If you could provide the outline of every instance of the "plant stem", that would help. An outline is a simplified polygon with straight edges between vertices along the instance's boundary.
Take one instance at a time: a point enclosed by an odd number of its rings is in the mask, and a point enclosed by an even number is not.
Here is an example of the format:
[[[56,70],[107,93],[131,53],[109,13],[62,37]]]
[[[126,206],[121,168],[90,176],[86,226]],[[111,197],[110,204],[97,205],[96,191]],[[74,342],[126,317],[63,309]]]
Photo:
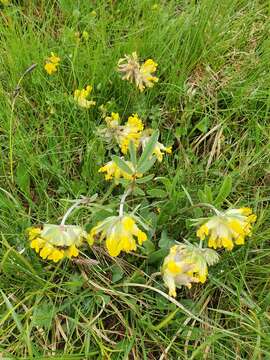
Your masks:
[[[64,215],[60,224],[62,226],[64,226],[67,219],[73,211],[76,208],[81,204],[85,203],[89,200],[85,198],[81,198],[81,199],[76,200],[74,204],[70,207]]]
[[[123,194],[121,198],[119,209],[119,216],[122,217],[124,212],[124,207],[125,201],[127,197],[132,191],[132,187],[129,187]]]

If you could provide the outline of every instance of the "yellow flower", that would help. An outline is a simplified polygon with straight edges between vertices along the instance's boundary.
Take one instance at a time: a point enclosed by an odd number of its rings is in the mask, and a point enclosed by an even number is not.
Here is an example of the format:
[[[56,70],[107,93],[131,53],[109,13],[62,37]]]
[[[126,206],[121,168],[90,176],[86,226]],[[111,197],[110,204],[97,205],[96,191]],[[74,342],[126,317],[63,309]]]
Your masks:
[[[85,29],[82,33],[82,37],[84,41],[88,41],[89,39],[89,34]]]
[[[158,64],[151,59],[146,60],[141,66],[139,62],[137,54],[138,53],[134,52],[130,55],[126,55],[118,61],[118,71],[123,75],[122,79],[130,82],[134,82],[141,92],[147,87],[153,87],[154,83],[158,81],[157,77],[153,76],[153,74],[156,70]]]
[[[122,126],[118,135],[118,142],[120,146],[121,150],[123,154],[127,154],[129,144],[130,140],[134,142],[135,147],[138,147],[140,138],[143,130],[144,126],[141,119],[138,116],[138,114],[132,114],[134,115],[129,117],[127,122]]]
[[[158,82],[158,78],[152,75],[156,70],[158,64],[153,61],[152,59],[148,59],[142,65],[140,69],[141,77],[141,81],[138,86],[141,92],[146,88],[144,87],[148,87],[150,88],[154,86],[154,83]]]
[[[90,94],[92,90],[92,86],[88,85],[85,89],[79,90],[80,89],[75,90],[74,95],[74,99],[78,104],[80,107],[87,108],[87,109],[96,104],[96,102],[91,100],[88,100],[86,99]]]
[[[132,217],[128,215],[122,216],[114,216],[110,217],[99,223],[91,230],[88,240],[91,246],[97,238],[101,241],[105,240],[106,247],[110,255],[114,257],[119,255],[121,251],[128,252],[132,251],[136,251],[137,247],[137,242],[140,246],[147,239],[147,235],[143,231],[139,229]]]
[[[108,128],[115,129],[118,127],[119,127],[120,123],[120,118],[119,113],[117,113],[111,112],[111,116],[106,116],[105,119],[106,123]]]
[[[164,153],[172,154],[172,147],[165,147],[162,143],[158,142],[157,142],[155,146],[153,151],[153,155],[155,155],[158,161],[161,162],[163,158]],[[144,132],[143,132],[140,140],[143,149],[145,148],[150,139],[151,135],[153,131],[152,129],[148,129]]]
[[[46,65],[45,63],[44,68],[49,75],[50,75],[56,72],[60,62],[60,58],[52,52],[51,53],[51,57],[49,57],[46,61]]]
[[[256,215],[252,214],[252,210],[249,208],[242,208],[236,209],[227,210],[224,212],[220,212],[216,215],[212,217],[197,230],[197,235],[202,241],[208,236],[208,246],[215,249],[224,247],[228,250],[232,250],[235,244],[240,245],[244,244],[246,236],[250,236],[251,234],[252,223],[256,222]]]
[[[171,247],[169,254],[164,260],[162,268],[163,279],[166,285],[169,289],[169,295],[175,297],[176,297],[176,287],[180,287],[183,285],[191,289],[192,283],[205,282],[208,274],[208,265],[212,265],[218,261],[218,256],[215,251],[208,249],[202,249],[189,244],[187,245],[182,244],[178,245],[175,245]]]
[[[117,164],[113,161],[111,160],[106,164],[98,170],[98,172],[105,173],[105,179],[108,180],[115,179],[115,183],[118,184],[120,178],[123,178],[127,180],[132,180],[133,178],[137,178],[142,177],[142,174],[136,173],[132,175],[129,174],[120,169]],[[131,162],[127,161],[124,162],[134,171],[134,168]]]
[[[62,225],[44,224],[43,229],[32,227],[27,230],[28,234],[30,243],[30,247],[32,248],[44,259],[53,260],[51,261],[57,262],[65,257],[71,258],[72,257],[77,257],[79,254],[78,247],[81,246],[82,242],[87,239],[87,234],[80,226],[70,225]]]

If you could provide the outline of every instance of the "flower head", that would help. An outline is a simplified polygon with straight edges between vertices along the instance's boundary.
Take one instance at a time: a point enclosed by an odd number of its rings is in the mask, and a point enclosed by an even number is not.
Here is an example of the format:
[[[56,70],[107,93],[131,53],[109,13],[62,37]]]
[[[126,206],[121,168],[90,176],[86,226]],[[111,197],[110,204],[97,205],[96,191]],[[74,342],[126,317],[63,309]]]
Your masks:
[[[157,77],[153,76],[153,74],[156,70],[158,64],[151,59],[146,60],[142,65],[140,65],[136,51],[131,54],[133,55],[126,55],[118,61],[118,71],[123,75],[122,79],[130,82],[134,82],[141,92],[147,87],[153,87],[154,83],[158,81]]]
[[[164,153],[172,154],[172,147],[166,147],[161,143],[157,141],[153,151],[153,155],[155,155],[158,161],[161,162],[163,158]],[[142,147],[143,151],[151,137],[151,135],[153,131],[152,129],[147,129],[147,130],[143,132],[141,137],[140,140]]]
[[[99,169],[98,173],[99,172],[105,173],[105,179],[108,180],[115,179],[115,183],[117,184],[119,183],[119,179],[122,178],[128,180],[132,180],[133,178],[137,178],[142,177],[142,174],[136,173],[134,172],[133,176],[125,172],[112,160]],[[134,168],[131,162],[127,161],[124,162],[129,166],[130,169],[134,171]]]
[[[30,247],[34,249],[44,259],[52,260],[56,262],[66,257],[70,258],[73,257],[77,257],[79,253],[78,247],[87,239],[88,235],[80,226],[70,225],[64,225],[44,224],[43,229],[39,228],[31,227],[28,230],[28,235],[30,242]]]
[[[111,116],[106,116],[105,119],[106,123],[108,128],[115,129],[120,126],[120,118],[119,113],[115,113],[113,112],[112,111]]]
[[[245,237],[251,235],[252,222],[253,224],[256,220],[256,215],[252,214],[252,210],[249,208],[241,208],[239,209],[231,209],[224,212],[220,212],[216,215],[212,217],[200,227],[197,231],[197,235],[202,241],[208,236],[208,246],[215,249],[224,247],[228,250],[232,250],[235,244],[240,245],[244,244]]]
[[[99,223],[91,230],[89,237],[89,244],[92,245],[97,238],[101,241],[105,240],[106,247],[110,255],[114,257],[119,255],[121,251],[128,252],[137,250],[137,242],[140,246],[147,239],[147,235],[143,231],[139,229],[132,217],[128,215],[122,216],[114,216],[110,217]]]
[[[121,150],[123,154],[127,154],[129,144],[130,140],[134,142],[135,147],[138,147],[140,138],[143,130],[144,126],[141,119],[139,118],[138,114],[133,114],[133,115],[129,117],[127,122],[122,126],[120,131],[118,135],[118,142],[120,146]]]
[[[49,57],[46,61],[46,65],[45,63],[44,68],[49,75],[50,75],[56,72],[60,62],[60,58],[52,52],[51,53],[51,57]]]
[[[134,114],[128,118],[127,122],[122,126],[119,114],[112,112],[110,116],[105,116],[105,121],[107,126],[106,129],[100,129],[100,134],[105,140],[115,142],[119,145],[123,154],[127,154],[128,148],[130,141],[133,141],[135,148],[139,146],[141,135],[144,128],[143,121],[139,118],[138,114]]]
[[[140,69],[141,79],[141,80],[138,86],[141,92],[146,88],[144,87],[148,87],[150,88],[154,86],[154,83],[158,82],[158,78],[152,75],[156,70],[158,64],[153,61],[152,59],[147,59],[142,65]]]
[[[169,289],[169,295],[175,297],[176,297],[176,287],[180,287],[183,285],[191,289],[192,283],[205,282],[208,274],[208,265],[211,265],[218,261],[218,255],[212,249],[202,249],[189,244],[182,244],[178,245],[175,245],[171,247],[169,254],[165,259],[162,267],[163,279],[166,285]]]
[[[92,90],[92,86],[88,85],[85,89],[79,90],[80,89],[75,90],[74,95],[74,99],[78,104],[80,107],[87,108],[87,109],[96,104],[96,102],[91,100],[88,100],[86,99],[90,94]]]

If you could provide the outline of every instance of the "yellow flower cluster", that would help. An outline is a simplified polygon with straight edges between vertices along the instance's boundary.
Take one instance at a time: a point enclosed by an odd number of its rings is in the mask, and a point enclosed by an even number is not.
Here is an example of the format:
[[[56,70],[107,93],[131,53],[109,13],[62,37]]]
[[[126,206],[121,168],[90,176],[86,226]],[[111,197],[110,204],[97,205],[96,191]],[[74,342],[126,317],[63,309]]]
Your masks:
[[[208,246],[215,249],[224,247],[228,250],[233,250],[234,244],[239,245],[244,245],[245,237],[251,235],[251,229],[252,225],[256,220],[256,215],[252,214],[252,210],[249,208],[241,208],[239,209],[231,209],[224,212],[220,212],[215,216],[212,217],[197,230],[197,235],[202,241],[208,236]]]
[[[158,78],[152,74],[156,71],[158,64],[151,59],[146,60],[142,65],[140,65],[137,54],[138,53],[134,52],[130,55],[125,55],[124,58],[121,58],[118,63],[118,71],[123,75],[122,79],[130,82],[134,82],[142,93],[146,87],[150,88],[154,86],[154,83],[158,82]]]
[[[153,152],[153,156],[154,154],[159,162],[161,162],[163,159],[164,152],[165,153],[171,154],[172,152],[172,147],[165,147],[162,143],[158,142],[157,142],[155,146]],[[149,141],[152,133],[153,132],[152,129],[147,129],[147,130],[143,132],[140,140],[142,147],[142,149],[144,149]]]
[[[123,154],[127,154],[129,144],[130,140],[134,142],[135,147],[138,147],[140,138],[143,130],[144,126],[141,119],[139,118],[137,114],[133,114],[133,116],[130,116],[125,124],[122,128],[122,130],[120,134],[119,135],[119,143],[121,150]]]
[[[56,72],[60,62],[60,58],[52,52],[51,53],[51,57],[48,58],[45,65],[44,64],[44,68],[49,75],[51,75]]]
[[[143,231],[139,229],[134,220],[131,216],[125,215],[123,216],[116,216],[110,217],[99,223],[91,230],[89,238],[89,244],[92,245],[97,238],[101,242],[105,239],[106,247],[110,255],[114,257],[119,255],[121,251],[128,252],[137,250],[137,244],[142,245],[143,242],[147,240],[147,235]],[[135,236],[137,238],[137,242],[136,242]]]
[[[96,104],[96,102],[91,100],[87,100],[87,98],[90,94],[92,90],[92,86],[91,85],[87,85],[85,89],[79,90],[80,89],[75,90],[74,95],[74,99],[80,107],[82,107],[87,109]]]
[[[204,256],[199,248],[192,247],[182,244],[171,247],[169,255],[165,258],[164,263],[162,268],[163,278],[166,285],[169,289],[169,295],[175,297],[176,297],[176,287],[184,285],[191,289],[192,283],[199,283],[197,282],[205,283],[208,273],[207,263]]]
[[[66,257],[70,258],[79,256],[78,246],[79,248],[83,242],[83,241],[87,240],[88,235],[80,226],[70,225],[62,225],[44,224],[43,229],[39,228],[32,227],[28,229],[28,234],[30,242],[30,247],[34,249],[43,259],[47,259],[56,262]]]
[[[134,175],[130,175],[119,168],[117,164],[113,161],[111,160],[106,164],[98,170],[98,172],[105,173],[105,179],[108,180],[115,179],[115,183],[117,184],[119,183],[119,179],[122,178],[127,180],[131,180],[134,178],[139,178],[143,175],[139,173],[135,173],[134,167],[133,166],[131,162],[127,161],[124,162],[130,167],[130,169],[134,171]]]
[[[119,113],[112,112],[110,116],[105,116],[105,120],[107,127],[107,131],[102,130],[101,133],[102,137],[109,140],[115,139],[119,146],[123,154],[127,154],[128,150],[129,144],[132,141],[137,150],[141,145],[143,151],[150,139],[153,129],[148,129],[144,130],[144,125],[138,114],[134,114],[128,118],[128,121],[122,126]],[[172,147],[166,147],[161,143],[157,141],[157,142],[153,150],[153,155],[155,155],[158,161],[161,162],[163,158],[164,153],[172,154]]]

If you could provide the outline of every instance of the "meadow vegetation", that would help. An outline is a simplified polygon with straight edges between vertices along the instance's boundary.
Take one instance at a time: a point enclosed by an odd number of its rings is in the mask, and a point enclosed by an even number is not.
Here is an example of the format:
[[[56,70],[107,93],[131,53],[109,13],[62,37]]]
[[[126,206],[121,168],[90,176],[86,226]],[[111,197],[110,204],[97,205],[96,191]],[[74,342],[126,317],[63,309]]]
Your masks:
[[[17,1],[1,1],[0,42],[0,127],[1,149],[0,188],[0,358],[75,359],[270,359],[269,277],[270,273],[270,212],[269,208],[270,168],[270,95],[269,91],[270,77],[269,3],[265,0],[171,0],[165,1],[135,0],[83,0]],[[26,229],[33,225],[59,223],[74,199],[96,195],[95,207],[84,206],[70,215],[69,222],[84,226],[87,232],[106,217],[114,215],[118,208],[124,185],[106,181],[99,170],[116,152],[115,147],[108,148],[98,129],[104,125],[103,108],[109,113],[116,112],[124,119],[137,113],[147,128],[159,129],[159,141],[173,149],[150,169],[156,175],[136,189],[125,205],[130,209],[140,203],[139,215],[148,225],[147,239],[137,251],[113,257],[98,243],[81,248],[79,257],[54,262],[41,259],[29,245]],[[176,299],[169,296],[159,271],[172,243],[187,240],[194,244],[199,242],[192,219],[210,215],[210,209],[199,207],[199,203],[210,203],[222,209],[250,207],[257,216],[252,233],[243,246],[235,246],[232,251],[218,250],[220,261],[210,268],[206,283],[178,289]],[[152,59],[158,64],[156,74],[159,79],[152,87],[140,92],[134,85],[122,80],[117,68],[119,59],[135,51],[142,61]],[[79,106],[74,99],[74,90],[86,88],[87,84],[92,86],[89,109]],[[43,68],[52,52],[61,59],[51,74]]]

